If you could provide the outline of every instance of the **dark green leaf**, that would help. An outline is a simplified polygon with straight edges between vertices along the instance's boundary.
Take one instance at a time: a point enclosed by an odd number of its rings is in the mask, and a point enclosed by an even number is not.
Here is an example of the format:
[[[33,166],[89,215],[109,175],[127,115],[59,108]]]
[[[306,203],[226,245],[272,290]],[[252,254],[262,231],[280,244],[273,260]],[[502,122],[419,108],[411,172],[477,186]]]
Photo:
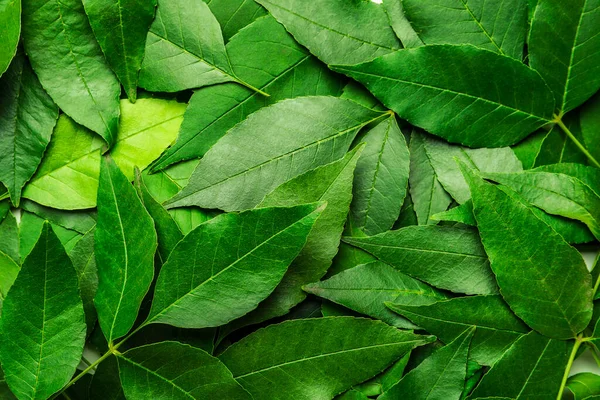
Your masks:
[[[499,147],[514,144],[551,120],[554,101],[552,94],[540,76],[519,61],[471,46],[434,45],[396,51],[369,62],[352,66],[334,66],[334,70],[348,75],[364,84],[383,104],[414,125],[454,143],[475,147]],[[476,71],[476,74],[465,74],[465,71]]]
[[[350,269],[359,265],[369,263],[376,260],[375,257],[363,250],[343,242],[341,242],[338,249],[338,252],[333,260],[332,264],[325,277],[331,277],[343,271]]]
[[[356,389],[374,396],[381,394],[386,391],[398,382],[403,376],[412,352],[409,352],[385,371],[368,381],[356,386]]]
[[[587,372],[582,372],[569,377],[566,386],[567,388],[573,395],[574,400],[581,400],[590,396],[596,395],[600,395],[600,376],[593,373]]]
[[[97,319],[96,311],[94,305],[94,299],[98,286],[98,278],[94,247],[95,240],[94,239],[95,229],[92,229],[80,239],[69,253],[69,256],[78,275],[80,292],[86,317],[86,323],[88,328],[88,332],[91,332]]]
[[[0,310],[1,310],[3,302],[9,290],[12,286],[20,270],[19,266],[11,257],[0,251]]]
[[[21,261],[19,250],[20,244],[19,226],[13,214],[9,211],[0,224],[0,251],[8,255],[16,263],[20,265]]]
[[[90,400],[126,400],[121,384],[117,362],[116,358],[111,356],[98,365],[93,377],[89,390]]]
[[[21,0],[5,2],[3,2],[0,11],[0,24],[3,28],[0,33],[0,76],[7,70],[11,62],[17,51],[21,29]]]
[[[245,26],[250,25],[253,21],[267,13],[265,9],[253,0],[204,0],[208,5],[221,27],[225,41],[227,41]]]
[[[596,159],[600,159],[600,146],[597,145],[600,143],[600,94],[597,94],[581,108],[580,117],[580,122],[582,135],[587,148]]]

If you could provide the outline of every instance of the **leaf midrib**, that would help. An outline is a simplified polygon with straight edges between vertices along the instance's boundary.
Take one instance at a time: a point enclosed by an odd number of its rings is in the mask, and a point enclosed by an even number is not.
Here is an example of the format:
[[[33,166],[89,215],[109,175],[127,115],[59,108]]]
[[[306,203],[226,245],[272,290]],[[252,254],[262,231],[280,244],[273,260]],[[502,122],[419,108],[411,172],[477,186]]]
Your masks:
[[[484,259],[487,260],[487,256],[474,254],[462,253],[440,250],[424,249],[411,247],[391,245],[378,244],[374,244],[357,240],[347,240],[349,239],[344,240],[351,244],[371,246],[403,250],[413,251],[418,252],[433,253],[437,253],[446,255],[459,256]]]
[[[196,398],[190,394],[190,393],[172,381],[152,370],[136,362],[131,359],[126,357],[122,354],[118,355],[118,359],[119,358],[157,377],[163,381],[168,383],[172,385],[176,389],[177,389],[182,393],[189,398],[193,400]]]

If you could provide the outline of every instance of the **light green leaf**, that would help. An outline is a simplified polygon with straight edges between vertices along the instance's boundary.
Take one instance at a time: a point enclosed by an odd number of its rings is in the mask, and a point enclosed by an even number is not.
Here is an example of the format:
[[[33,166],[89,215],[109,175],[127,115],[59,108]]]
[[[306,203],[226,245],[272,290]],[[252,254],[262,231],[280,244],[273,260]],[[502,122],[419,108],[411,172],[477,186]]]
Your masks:
[[[117,355],[120,376],[126,398],[130,400],[159,399],[185,400],[192,399],[215,399],[220,398],[230,400],[248,400],[252,398],[233,378],[231,373],[221,361],[200,349],[176,342],[162,342],[132,349],[122,354]]]
[[[357,384],[373,376],[414,348],[432,341],[434,337],[417,335],[391,327],[379,321],[349,317],[330,317],[325,318],[293,320],[261,329],[229,347],[220,357],[223,362],[232,372],[235,379],[256,398],[281,399],[293,400],[298,399],[327,400]]]
[[[264,196],[281,184],[309,170],[336,160],[345,155],[359,128],[390,115],[365,108],[351,101],[333,97],[314,96],[284,100],[256,112],[232,129],[211,148],[201,160],[188,185],[177,195],[165,203],[170,207],[197,205],[204,208],[217,208],[227,211],[245,210],[256,206]]]
[[[434,226],[410,226],[398,230],[390,231],[370,237],[345,237],[343,241],[369,252],[382,261],[391,265],[398,270],[412,277],[428,283],[433,286],[459,293],[474,294],[497,294],[497,287],[486,255],[476,232],[470,228]]]
[[[540,75],[517,60],[471,46],[434,45],[396,51],[369,62],[352,66],[333,66],[333,70],[346,74],[362,83],[387,107],[395,111],[402,118],[417,126],[450,142],[475,147],[500,147],[515,144],[546,123],[552,118],[554,103],[552,94]],[[465,74],[465,71],[476,71],[476,74]]]
[[[409,48],[421,46],[424,44],[406,17],[404,10],[403,3],[401,0],[383,0],[382,3],[389,19],[389,22],[397,36],[400,40],[405,48]]]
[[[41,234],[45,219],[38,216],[32,213],[22,211],[20,220],[18,246],[20,259],[24,260],[25,258],[33,248]],[[53,224],[52,225],[54,232],[58,237],[66,252],[69,253],[80,239],[83,235],[73,230],[64,228],[59,225]]]
[[[287,208],[265,208],[239,213],[223,214],[199,226],[179,242],[162,268],[156,286],[151,311],[144,325],[155,323],[162,323],[185,328],[199,328],[220,326],[242,316],[257,307],[259,302],[270,294],[281,280],[291,262],[300,252],[313,225],[324,208],[314,204]]]
[[[90,26],[81,0],[29,0],[23,2],[23,39],[25,50],[42,85],[60,109],[80,124],[99,134],[111,146],[115,143],[119,119],[119,103],[120,87],[117,80],[107,64]]]
[[[95,210],[75,211],[65,211],[43,206],[30,200],[24,200],[21,204],[22,209],[31,213],[35,214],[40,218],[67,229],[75,231],[81,234],[85,234],[95,227],[97,216]]]
[[[46,223],[43,227],[40,239],[25,261],[17,278],[4,301],[2,311],[0,349],[5,379],[14,394],[21,399],[46,399],[59,390],[72,378],[81,357],[85,340],[85,327],[83,306],[79,293],[76,271],[57,237],[52,231],[50,225]]]
[[[511,190],[487,183],[477,176],[462,163],[461,168],[470,187],[474,206],[474,213],[481,239],[503,297],[515,313],[532,328],[549,337],[561,339],[573,338],[588,325],[592,314],[592,288],[591,277],[580,253],[565,242],[563,238],[535,215],[528,206],[516,197],[511,196]]]
[[[94,299],[101,329],[109,343],[127,334],[135,321],[140,305],[152,282],[154,271],[154,256],[157,245],[157,238],[152,219],[144,208],[133,187],[113,161],[107,157],[102,157],[98,194],[98,219],[95,234],[95,254],[99,279],[97,292]]]
[[[590,396],[596,395],[600,395],[600,376],[590,372],[582,372],[569,377],[566,386],[569,391],[573,394],[574,400],[581,400]]]
[[[7,70],[11,62],[17,51],[21,30],[21,0],[3,0],[0,4],[0,24],[3,28],[0,32],[0,76]]]
[[[253,0],[204,0],[208,5],[211,11],[219,23],[221,27],[225,41],[227,41],[239,31],[267,13],[264,8]]]
[[[154,17],[157,0],[83,0],[83,4],[92,29],[108,63],[123,86],[128,97],[132,102],[136,101],[138,76],[143,59],[147,34]]]
[[[18,264],[8,255],[0,251],[0,310],[1,310],[3,302],[9,290],[12,286],[19,272],[20,268]]]

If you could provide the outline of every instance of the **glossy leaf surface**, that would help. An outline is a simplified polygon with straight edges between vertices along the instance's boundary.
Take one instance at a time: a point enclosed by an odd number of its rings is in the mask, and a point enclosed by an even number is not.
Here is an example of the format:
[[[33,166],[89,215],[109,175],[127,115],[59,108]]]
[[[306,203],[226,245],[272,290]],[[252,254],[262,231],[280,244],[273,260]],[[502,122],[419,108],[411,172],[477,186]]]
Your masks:
[[[7,70],[11,62],[17,51],[17,47],[19,42],[19,38],[21,33],[21,1],[19,0],[15,1],[5,0],[0,3],[0,26],[3,26],[3,30],[0,34],[0,76]]]

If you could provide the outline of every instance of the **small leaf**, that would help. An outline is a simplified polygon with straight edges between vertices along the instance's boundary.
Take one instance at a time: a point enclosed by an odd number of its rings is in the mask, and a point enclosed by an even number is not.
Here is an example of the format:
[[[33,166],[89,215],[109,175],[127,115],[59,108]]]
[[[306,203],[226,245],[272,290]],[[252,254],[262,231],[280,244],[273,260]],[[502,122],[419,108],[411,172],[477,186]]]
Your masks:
[[[583,372],[570,376],[566,385],[567,389],[573,394],[574,400],[581,400],[590,396],[596,395],[600,395],[600,376],[593,373],[587,372]]]
[[[17,51],[21,29],[21,1],[18,0],[4,3],[0,12],[0,24],[3,28],[0,34],[0,76],[7,70],[11,62]]]
[[[95,254],[99,278],[97,294],[94,300],[98,314],[99,323],[106,338],[109,343],[127,334],[134,323],[141,303],[151,284],[154,272],[154,256],[157,245],[157,238],[152,219],[145,209],[131,184],[112,160],[103,156],[101,165],[100,182],[98,193],[98,220],[95,235]]]
[[[580,120],[582,135],[587,148],[595,159],[600,159],[600,149],[597,145],[600,141],[600,93],[591,98],[581,109]]]
[[[12,286],[20,270],[19,265],[10,257],[4,253],[0,251],[0,310],[1,310],[3,302],[9,290]]]
[[[329,399],[376,374],[415,347],[431,342],[433,337],[417,335],[391,327],[381,322],[350,317],[329,317],[315,319],[293,320],[261,329],[229,347],[220,357],[223,362],[232,372],[235,379],[255,397],[272,399],[279,398],[281,393],[285,393],[285,399],[301,399],[322,400]]]
[[[122,354],[117,355],[119,371],[125,395],[128,400],[160,399],[204,399],[221,398],[231,400],[248,400],[252,398],[233,378],[230,371],[217,359],[200,349],[175,342],[162,342],[132,349]]]
[[[364,84],[383,104],[414,125],[451,142],[473,147],[500,147],[515,144],[551,120],[554,103],[553,96],[541,77],[519,61],[471,46],[433,45],[397,51],[368,62],[352,66],[339,65],[332,67],[334,71],[344,73]],[[478,72],[465,75],[465,70]]]
[[[85,340],[85,327],[83,307],[79,292],[76,272],[64,249],[48,223],[44,223],[39,241],[26,259],[18,276],[3,303],[2,309],[0,350],[6,382],[18,398],[27,399],[46,399],[59,390],[72,378],[81,357]]]

